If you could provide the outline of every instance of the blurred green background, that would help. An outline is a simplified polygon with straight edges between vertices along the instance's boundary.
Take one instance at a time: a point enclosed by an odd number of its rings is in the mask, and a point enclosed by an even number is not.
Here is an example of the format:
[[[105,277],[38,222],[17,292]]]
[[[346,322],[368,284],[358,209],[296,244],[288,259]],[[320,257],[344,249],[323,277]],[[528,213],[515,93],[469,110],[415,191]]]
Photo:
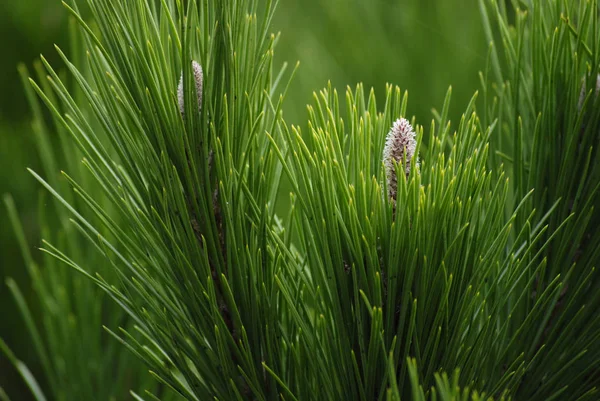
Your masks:
[[[280,0],[273,28],[273,32],[282,32],[275,58],[280,62],[288,61],[291,70],[297,60],[301,62],[286,101],[285,115],[289,123],[303,124],[306,114],[306,104],[311,101],[312,92],[324,88],[329,80],[339,91],[363,81],[366,88],[373,87],[381,96],[387,81],[409,91],[409,115],[416,115],[418,123],[428,126],[432,118],[431,107],[441,107],[448,86],[453,85],[453,101],[451,115],[455,120],[479,85],[477,73],[484,67],[487,50],[478,9],[475,2],[466,7],[463,0]],[[30,244],[40,244],[37,217],[39,187],[25,169],[38,167],[39,161],[33,147],[28,108],[16,68],[19,61],[30,65],[41,53],[52,62],[58,60],[52,44],[67,45],[67,17],[59,0],[28,0],[18,1],[0,0],[0,177],[0,194],[9,193],[14,197]],[[4,283],[6,277],[13,277],[30,298],[31,292],[19,250],[3,206],[0,210],[0,336],[35,373],[40,371],[23,322]],[[4,357],[0,355],[0,385],[15,401],[30,399],[19,377]]]

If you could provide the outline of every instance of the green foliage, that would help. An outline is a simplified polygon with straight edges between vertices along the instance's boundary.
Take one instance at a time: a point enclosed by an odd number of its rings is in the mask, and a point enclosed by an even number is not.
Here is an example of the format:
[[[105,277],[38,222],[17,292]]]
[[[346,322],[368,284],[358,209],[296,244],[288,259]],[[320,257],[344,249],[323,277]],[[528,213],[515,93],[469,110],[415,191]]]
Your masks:
[[[487,119],[497,119],[498,128],[491,137],[492,147],[496,152],[496,163],[505,162],[511,170],[512,189],[515,199],[531,189],[535,189],[524,210],[538,210],[538,216],[544,215],[559,202],[547,220],[551,231],[571,217],[545,252],[548,262],[546,273],[537,275],[532,290],[532,301],[536,301],[558,276],[562,277],[563,289],[554,298],[539,321],[536,335],[531,338],[530,343],[546,347],[538,364],[534,365],[518,390],[519,399],[548,399],[561,393],[560,399],[577,399],[598,384],[600,357],[600,278],[597,269],[600,258],[600,216],[598,209],[600,182],[600,103],[596,89],[600,58],[599,10],[597,1],[573,2],[557,2],[527,1],[524,9],[513,3],[514,16],[502,3],[486,5],[481,0],[481,8],[488,17],[484,21],[491,40],[494,32],[499,32],[502,47],[492,46],[488,71],[483,76]]]
[[[455,371],[451,378],[445,373],[435,375],[435,379],[436,385],[431,387],[429,391],[425,393],[423,387],[419,385],[416,376],[417,365],[414,359],[407,360],[409,374],[411,378],[412,396],[412,401],[424,401],[428,400],[435,401],[494,401],[491,397],[486,396],[486,394],[471,390],[467,387],[461,389],[459,385],[459,370]],[[396,400],[400,398],[394,396],[394,387],[388,393],[387,400]],[[499,401],[509,400],[503,396],[497,399]]]
[[[45,256],[39,264],[33,257],[12,197],[6,196],[4,200],[13,226],[36,297],[34,302],[28,302],[14,279],[7,279],[7,285],[24,320],[43,369],[44,379],[49,387],[46,395],[25,364],[0,340],[1,349],[13,363],[37,400],[122,399],[134,388],[156,388],[140,362],[106,334],[98,330],[101,326],[131,325],[126,312],[106,296],[103,291],[86,277],[72,274],[72,270],[57,258]],[[67,169],[83,185],[88,186],[88,193],[109,217],[114,215],[114,209],[99,187],[93,185],[93,178],[81,162],[82,154],[62,124],[58,112],[48,122],[36,94],[28,78],[29,73],[23,65],[19,69],[34,116],[32,127],[35,137],[36,149],[42,161],[45,178],[53,187],[63,192],[66,199],[85,214],[85,205],[71,192],[69,183],[60,177],[59,169]],[[43,193],[39,200],[39,213],[43,238],[56,244],[74,259],[85,263],[90,272],[111,280],[118,278],[111,266],[107,265],[105,256],[89,244],[88,239],[82,236],[82,228],[71,219],[71,214],[52,198]],[[41,63],[36,63],[35,68],[40,86],[35,86],[41,96],[52,101],[61,113],[66,113],[63,103],[57,98],[52,86],[52,80],[47,80]],[[81,93],[70,84],[74,101],[83,104]],[[77,39],[73,37],[71,51],[76,58],[80,52]],[[37,322],[33,310],[38,310],[42,320]],[[99,129],[97,120],[90,120],[89,125]],[[82,105],[80,111],[88,116],[90,111]]]
[[[407,116],[408,94],[389,84],[382,101],[360,84],[341,101],[331,85],[314,96],[306,126],[287,126],[282,113],[289,73],[272,65],[276,38],[268,33],[276,4],[253,0],[163,1],[131,0],[123,4],[105,0],[87,0],[95,23],[86,24],[74,2],[67,7],[81,28],[87,57],[58,51],[73,78],[66,78],[43,59],[48,80],[33,81],[33,88],[50,109],[64,149],[54,154],[37,117],[46,176],[31,172],[59,204],[58,222],[49,226],[43,251],[82,274],[76,278],[48,275],[59,281],[49,287],[66,312],[74,302],[61,294],[63,283],[73,283],[74,300],[85,299],[78,316],[98,305],[95,291],[104,290],[121,309],[104,322],[109,332],[150,369],[155,379],[188,400],[387,400],[594,399],[599,382],[600,334],[598,279],[595,267],[600,247],[594,207],[600,170],[595,163],[600,103],[591,90],[578,110],[581,76],[590,71],[589,88],[598,70],[598,4],[594,0],[578,7],[558,0],[546,8],[534,1],[524,14],[515,4],[515,28],[510,26],[507,7],[480,3],[489,38],[499,33],[507,53],[504,59],[492,48],[488,71],[482,72],[483,108],[473,95],[457,125],[449,121],[451,90],[427,130],[416,121],[418,163],[413,159],[408,177],[397,162],[398,190],[395,201],[388,199],[382,156],[386,135],[395,120]],[[100,311],[73,329],[63,315],[47,323],[49,330],[63,331],[67,340],[80,329],[92,339],[99,339]],[[46,346],[29,323],[40,356],[51,365],[60,353]],[[176,89],[183,70],[185,105],[202,100],[202,108],[188,107],[180,114]],[[52,299],[33,262],[29,264],[42,301]],[[191,60],[203,65],[203,93],[196,93]],[[87,371],[70,358],[73,378]],[[68,161],[61,182],[55,174],[60,160]],[[3,346],[25,378],[30,378],[25,367]],[[52,385],[62,388],[52,369],[46,371]],[[286,181],[291,189],[287,204],[282,186]],[[100,353],[98,340],[85,346]]]
[[[244,393],[265,391],[263,362],[277,368],[280,332],[274,274],[285,261],[280,250],[266,246],[275,215],[264,207],[274,203],[281,168],[264,132],[276,130],[281,124],[280,100],[272,99],[281,76],[273,74],[272,49],[275,38],[265,33],[273,10],[268,6],[261,22],[241,8],[190,3],[186,10],[174,1],[157,6],[137,1],[134,16],[127,24],[122,19],[130,10],[102,1],[89,3],[103,38],[114,38],[104,44],[80,18],[75,7],[70,10],[79,19],[87,35],[89,80],[64,56],[65,61],[85,95],[101,128],[94,128],[68,92],[58,74],[47,64],[51,85],[67,111],[63,116],[36,84],[36,89],[84,154],[84,163],[116,212],[113,218],[77,180],[65,174],[81,199],[95,215],[93,221],[76,211],[67,197],[59,196],[50,181],[42,181],[74,214],[78,225],[115,267],[121,284],[113,287],[111,280],[87,274],[134,318],[137,329],[152,346],[148,347],[124,330],[121,334],[133,352],[145,361],[161,381],[191,399],[212,394],[228,399]],[[205,73],[202,115],[189,111],[184,119],[178,112],[175,91],[183,65],[186,105],[195,103],[190,67],[192,58],[202,63]],[[82,271],[80,263],[48,243],[46,251]],[[276,397],[276,386],[272,383],[269,397]],[[95,226],[104,226],[104,234]],[[261,273],[265,279],[249,272]]]

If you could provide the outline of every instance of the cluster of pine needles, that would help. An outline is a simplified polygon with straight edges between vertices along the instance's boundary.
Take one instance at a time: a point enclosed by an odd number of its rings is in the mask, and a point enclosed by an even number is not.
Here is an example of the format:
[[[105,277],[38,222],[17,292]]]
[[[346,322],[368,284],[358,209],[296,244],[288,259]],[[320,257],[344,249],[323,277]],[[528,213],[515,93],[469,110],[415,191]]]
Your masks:
[[[0,344],[37,401],[52,400],[357,400],[600,400],[600,212],[597,207],[600,187],[600,10],[597,0],[478,1],[490,46],[479,92],[474,95],[458,121],[448,120],[452,89],[430,122],[408,116],[408,94],[389,84],[382,99],[360,84],[340,95],[331,85],[315,93],[304,124],[290,125],[283,119],[283,104],[295,69],[274,66],[274,49],[278,37],[269,33],[276,1],[240,0],[87,0],[85,18],[75,0],[64,4],[72,18],[70,50],[56,49],[64,64],[52,67],[43,56],[31,72],[19,67],[34,116],[33,130],[43,170],[30,172],[45,190],[40,200],[43,256],[31,253],[11,197],[5,199],[36,297],[27,301],[14,281],[7,284],[23,317],[43,370],[35,377],[3,340]],[[0,390],[0,400],[12,397]]]

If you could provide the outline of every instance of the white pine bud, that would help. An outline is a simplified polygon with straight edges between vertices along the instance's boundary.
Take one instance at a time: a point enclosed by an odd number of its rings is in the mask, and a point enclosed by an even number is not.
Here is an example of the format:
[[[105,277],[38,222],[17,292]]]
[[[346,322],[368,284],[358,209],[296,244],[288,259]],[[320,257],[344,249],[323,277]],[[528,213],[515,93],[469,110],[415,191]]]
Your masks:
[[[383,152],[383,159],[387,181],[388,193],[389,197],[395,202],[397,194],[397,186],[398,178],[396,174],[395,162],[405,169],[404,171],[407,178],[411,168],[411,162],[416,150],[416,144],[415,133],[409,121],[404,118],[401,118],[395,121],[387,136],[386,143]],[[403,159],[406,154],[406,160]]]
[[[578,110],[581,110],[584,101],[587,94],[585,76],[582,80],[582,87],[580,93],[578,105]],[[600,92],[600,74],[598,74],[596,80],[595,97],[596,95],[597,97]]]
[[[192,67],[196,90],[197,99],[198,107],[198,112],[202,111],[201,110],[202,102],[203,78],[203,71],[201,66],[197,61],[192,61]],[[185,114],[185,98],[184,91],[183,72],[182,72],[180,80],[177,91],[178,102],[179,104],[179,109],[182,116]]]

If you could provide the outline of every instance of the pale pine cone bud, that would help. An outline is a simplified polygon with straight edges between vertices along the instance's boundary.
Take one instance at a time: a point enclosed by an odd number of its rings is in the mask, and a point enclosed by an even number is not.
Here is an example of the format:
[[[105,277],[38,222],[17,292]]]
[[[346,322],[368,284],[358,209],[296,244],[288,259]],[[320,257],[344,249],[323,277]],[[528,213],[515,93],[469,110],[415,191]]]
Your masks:
[[[198,112],[202,111],[201,110],[202,102],[203,78],[203,71],[201,66],[197,61],[192,61],[192,67],[196,90],[197,99],[198,107]],[[177,91],[178,100],[180,113],[183,115],[185,114],[185,101],[183,76],[183,72],[182,72],[180,80]]]
[[[578,109],[581,110],[584,101],[587,94],[586,85],[586,81],[584,77],[582,80],[582,87],[580,93],[578,105]],[[600,92],[600,74],[598,74],[596,80],[595,97],[596,95],[597,97]]]
[[[383,152],[383,159],[387,181],[388,195],[395,202],[397,193],[397,186],[398,178],[396,174],[396,170],[395,163],[399,164],[401,169],[403,166],[406,177],[408,177],[411,167],[411,162],[416,150],[416,144],[415,133],[409,121],[404,118],[402,118],[395,121],[387,136],[386,143]],[[403,159],[406,154],[406,160]]]

